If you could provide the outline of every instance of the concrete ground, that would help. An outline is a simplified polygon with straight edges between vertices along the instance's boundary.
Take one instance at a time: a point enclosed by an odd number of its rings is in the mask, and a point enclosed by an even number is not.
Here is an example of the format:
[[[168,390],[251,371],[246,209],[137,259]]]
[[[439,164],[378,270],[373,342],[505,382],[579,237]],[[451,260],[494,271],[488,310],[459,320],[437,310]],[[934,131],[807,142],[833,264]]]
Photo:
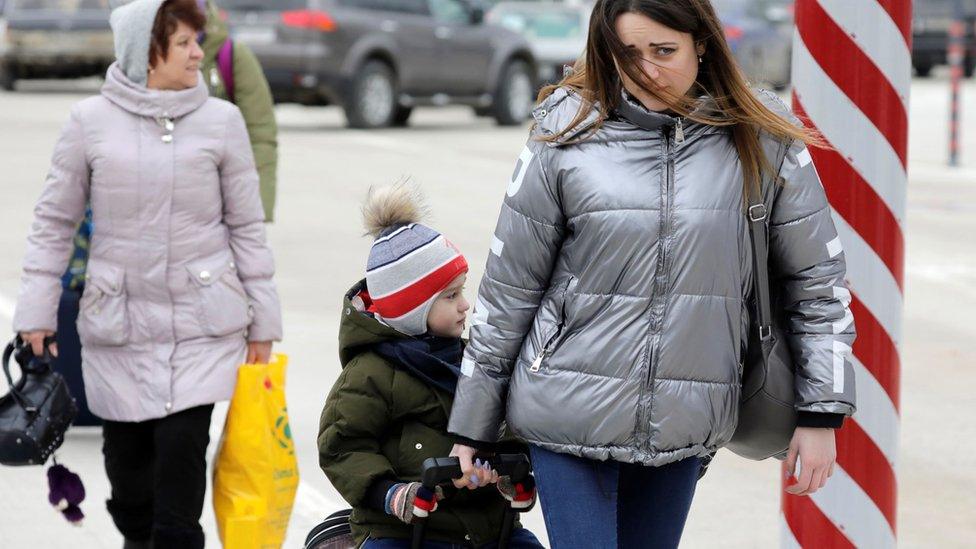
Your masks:
[[[409,128],[370,132],[347,130],[338,109],[282,106],[278,108],[280,150],[278,222],[268,230],[278,265],[277,280],[284,306],[286,340],[276,349],[291,356],[287,393],[302,479],[286,547],[300,547],[306,533],[317,521],[343,504],[318,468],[315,440],[322,403],[337,375],[336,338],[341,293],[362,276],[370,240],[363,238],[358,207],[368,187],[409,177],[424,186],[434,215],[430,223],[445,233],[466,253],[472,268],[466,295],[475,296],[502,196],[526,136],[526,128],[502,129],[462,108],[418,109]],[[972,239],[976,220],[976,82],[965,87],[963,168],[945,168],[948,85],[944,75],[915,82],[912,89],[910,172],[908,203],[905,335],[902,351],[902,441],[899,471],[899,540],[904,547],[966,547],[976,538],[976,391],[976,328],[969,313],[976,309],[976,249]],[[0,258],[0,325],[9,326],[17,291],[25,237],[56,138],[71,105],[96,88],[97,82],[31,84],[14,93],[0,93]],[[99,429],[73,429],[59,454],[59,460],[81,474],[88,488],[83,527],[71,527],[46,504],[46,482],[42,468],[0,468],[0,548],[66,547],[117,548],[122,543],[103,507],[109,490],[102,470]],[[779,470],[777,462],[750,463],[723,451],[700,486],[684,537],[684,547],[770,547],[778,544]],[[208,494],[204,517],[209,547],[218,547]],[[538,509],[525,521],[536,533],[545,532]],[[213,441],[219,436],[224,406],[215,415]]]

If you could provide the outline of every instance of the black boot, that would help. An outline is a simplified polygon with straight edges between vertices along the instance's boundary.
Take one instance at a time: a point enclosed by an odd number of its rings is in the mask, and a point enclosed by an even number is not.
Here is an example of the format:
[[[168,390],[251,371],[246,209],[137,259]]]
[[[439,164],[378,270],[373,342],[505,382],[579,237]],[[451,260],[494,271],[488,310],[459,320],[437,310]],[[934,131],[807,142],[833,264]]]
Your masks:
[[[128,539],[124,539],[123,549],[152,549],[152,544],[151,540],[137,541]]]

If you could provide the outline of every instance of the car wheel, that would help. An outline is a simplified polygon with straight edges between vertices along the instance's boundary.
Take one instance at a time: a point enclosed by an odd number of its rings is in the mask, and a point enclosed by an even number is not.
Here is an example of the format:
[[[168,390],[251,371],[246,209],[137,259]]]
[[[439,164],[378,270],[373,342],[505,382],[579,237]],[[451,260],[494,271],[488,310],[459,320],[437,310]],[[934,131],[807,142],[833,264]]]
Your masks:
[[[378,128],[390,126],[393,122],[396,112],[396,89],[395,78],[392,70],[386,63],[377,60],[367,61],[353,80],[345,110],[349,126],[356,128]]]
[[[398,106],[395,111],[392,123],[394,126],[398,126],[402,127],[408,125],[408,121],[412,113],[413,109],[412,107],[408,107]]]
[[[529,65],[523,61],[514,60],[510,62],[503,70],[492,108],[493,114],[498,124],[504,126],[521,124],[526,121],[530,114],[533,105],[535,85],[533,76]]]
[[[933,66],[929,64],[915,64],[915,69],[917,76],[924,78],[930,77]]]
[[[14,91],[16,79],[10,71],[10,70],[0,66],[0,89],[7,91]]]

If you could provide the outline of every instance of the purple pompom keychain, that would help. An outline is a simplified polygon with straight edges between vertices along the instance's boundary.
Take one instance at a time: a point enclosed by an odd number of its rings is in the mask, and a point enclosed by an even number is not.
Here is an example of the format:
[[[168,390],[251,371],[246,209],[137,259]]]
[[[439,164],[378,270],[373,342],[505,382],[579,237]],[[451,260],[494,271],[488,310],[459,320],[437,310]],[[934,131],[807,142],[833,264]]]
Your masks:
[[[85,498],[85,488],[79,476],[62,465],[58,464],[55,459],[54,464],[47,471],[49,490],[49,502],[64,515],[67,520],[75,525],[80,525],[84,515],[79,506]]]

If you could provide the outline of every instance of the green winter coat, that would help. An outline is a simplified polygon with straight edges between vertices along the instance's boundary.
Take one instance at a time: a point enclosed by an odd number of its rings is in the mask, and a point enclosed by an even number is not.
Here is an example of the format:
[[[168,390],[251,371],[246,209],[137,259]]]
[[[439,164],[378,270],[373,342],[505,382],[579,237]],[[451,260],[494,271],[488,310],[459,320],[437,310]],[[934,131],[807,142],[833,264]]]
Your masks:
[[[396,368],[370,349],[372,345],[384,341],[409,337],[379,322],[353,305],[351,299],[365,284],[361,282],[345,297],[339,333],[339,354],[343,369],[328,398],[322,413],[318,440],[320,465],[336,489],[353,507],[350,523],[358,545],[369,535],[373,538],[411,538],[412,528],[391,515],[366,507],[365,500],[370,486],[377,480],[419,481],[423,461],[430,457],[447,457],[454,443],[445,431],[454,396],[425,384],[405,371]],[[484,544],[496,540],[507,504],[493,486],[476,490],[448,490],[448,496],[430,516],[426,539],[446,542]]]
[[[277,141],[277,129],[271,92],[261,66],[252,51],[245,44],[234,41],[233,48],[234,102],[242,113],[248,132],[260,180],[260,193],[264,208],[266,221],[272,222],[276,195]],[[212,97],[229,100],[216,60],[218,52],[228,37],[228,28],[221,18],[214,2],[207,1],[208,10],[204,41],[201,45],[204,55],[201,70]]]

